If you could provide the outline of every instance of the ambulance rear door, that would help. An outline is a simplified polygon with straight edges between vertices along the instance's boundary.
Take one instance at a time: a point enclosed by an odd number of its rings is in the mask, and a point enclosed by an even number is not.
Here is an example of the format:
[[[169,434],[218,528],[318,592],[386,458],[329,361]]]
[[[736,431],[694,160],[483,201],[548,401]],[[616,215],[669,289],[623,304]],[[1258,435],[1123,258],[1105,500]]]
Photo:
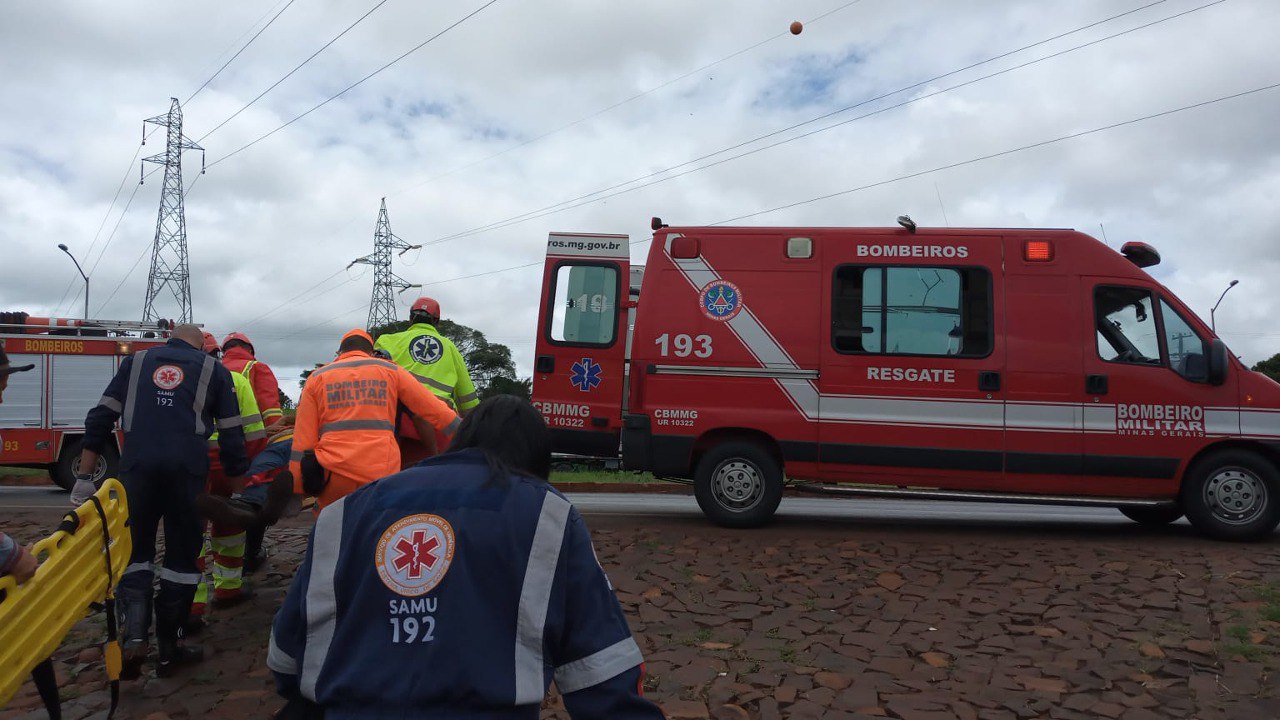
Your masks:
[[[554,233],[549,236],[540,303],[532,398],[551,426],[554,452],[612,458],[618,454],[621,428],[621,410],[625,388],[625,377],[630,277],[629,240],[627,235]]]

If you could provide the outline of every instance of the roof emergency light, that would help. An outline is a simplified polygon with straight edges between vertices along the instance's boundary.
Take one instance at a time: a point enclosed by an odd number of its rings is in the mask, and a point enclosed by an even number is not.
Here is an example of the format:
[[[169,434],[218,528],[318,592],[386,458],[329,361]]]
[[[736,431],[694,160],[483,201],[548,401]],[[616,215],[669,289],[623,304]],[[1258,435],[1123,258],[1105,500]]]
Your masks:
[[[1050,241],[1044,240],[1029,240],[1024,242],[1023,249],[1023,254],[1025,262],[1051,262],[1054,258],[1054,250],[1053,245]]]

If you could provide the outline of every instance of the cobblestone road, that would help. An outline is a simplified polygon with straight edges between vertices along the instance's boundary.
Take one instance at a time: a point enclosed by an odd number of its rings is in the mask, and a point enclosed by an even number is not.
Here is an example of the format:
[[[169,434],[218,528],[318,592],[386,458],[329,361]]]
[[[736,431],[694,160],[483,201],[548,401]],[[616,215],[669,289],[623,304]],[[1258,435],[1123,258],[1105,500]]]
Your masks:
[[[647,692],[674,718],[887,717],[915,720],[942,718],[1205,718],[1280,718],[1280,541],[1235,546],[1196,538],[1187,526],[1150,531],[1135,526],[988,528],[907,523],[901,526],[791,520],[760,531],[738,532],[714,528],[699,519],[589,517],[602,563],[609,573],[648,660]],[[152,678],[125,685],[121,718],[263,717],[279,706],[264,660],[269,624],[306,537],[304,523],[274,530],[274,556],[255,581],[260,593],[249,605],[217,613],[203,639],[211,656],[202,666],[168,681]],[[106,707],[97,642],[102,632],[101,616],[78,625],[56,657],[69,719],[83,718]],[[57,521],[46,512],[7,518],[4,524],[29,541]],[[24,688],[0,718],[43,717],[32,689]],[[566,717],[552,697],[543,717]]]

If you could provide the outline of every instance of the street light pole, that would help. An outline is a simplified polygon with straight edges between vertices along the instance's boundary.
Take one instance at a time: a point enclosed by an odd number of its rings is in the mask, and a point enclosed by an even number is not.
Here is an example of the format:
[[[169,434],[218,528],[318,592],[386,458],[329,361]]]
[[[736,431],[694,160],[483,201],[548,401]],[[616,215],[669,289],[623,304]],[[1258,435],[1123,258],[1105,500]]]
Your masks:
[[[89,279],[82,269],[78,262],[68,249],[67,245],[59,243],[58,248],[68,255],[72,260],[84,280],[85,288],[84,319],[88,320],[89,310]]]
[[[1238,280],[1233,279],[1221,295],[1211,310],[1211,329],[1216,333],[1216,322],[1214,316],[1216,310],[1229,290],[1238,284]]]

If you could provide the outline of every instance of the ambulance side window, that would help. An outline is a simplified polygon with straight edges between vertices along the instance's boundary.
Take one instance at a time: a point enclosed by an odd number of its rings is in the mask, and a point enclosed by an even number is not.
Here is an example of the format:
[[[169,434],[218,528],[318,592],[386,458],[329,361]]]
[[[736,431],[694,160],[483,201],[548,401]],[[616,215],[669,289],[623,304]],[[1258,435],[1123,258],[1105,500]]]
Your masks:
[[[1104,361],[1158,366],[1163,364],[1160,346],[1160,336],[1154,312],[1151,293],[1146,289],[1127,287],[1101,286],[1095,289],[1095,314],[1097,349],[1100,358]]]
[[[607,346],[613,344],[617,321],[618,270],[616,266],[565,264],[557,267],[551,291],[551,315],[548,335],[552,341],[575,345]]]
[[[833,297],[833,346],[839,353],[861,353],[969,357],[983,357],[991,352],[991,288],[989,272],[975,268],[841,266],[836,270]]]

